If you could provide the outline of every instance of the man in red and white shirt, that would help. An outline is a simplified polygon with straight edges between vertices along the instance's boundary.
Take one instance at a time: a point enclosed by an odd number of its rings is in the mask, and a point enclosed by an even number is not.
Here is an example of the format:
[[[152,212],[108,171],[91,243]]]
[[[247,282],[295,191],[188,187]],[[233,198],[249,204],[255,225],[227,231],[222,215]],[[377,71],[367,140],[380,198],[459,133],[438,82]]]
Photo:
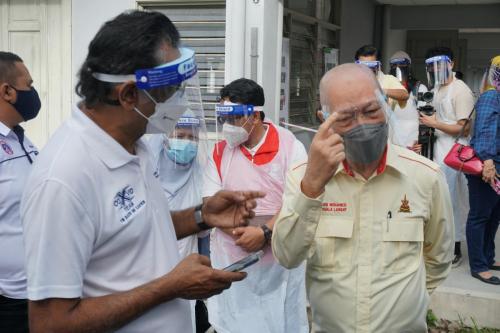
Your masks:
[[[252,252],[263,250],[265,255],[258,263],[245,269],[248,273],[247,282],[239,285],[208,301],[209,318],[212,325],[219,333],[270,332],[274,333],[295,332],[308,332],[306,310],[304,265],[292,270],[286,269],[275,261],[269,245],[276,214],[280,211],[287,170],[294,165],[307,160],[307,155],[304,147],[291,132],[266,120],[261,107],[265,103],[263,88],[252,80],[240,79],[229,84],[221,90],[221,103],[216,108],[219,124],[223,124],[222,129],[224,140],[219,142],[215,146],[206,171],[203,193],[203,197],[208,197],[223,189],[246,189],[266,192],[266,197],[257,200],[256,217],[250,221],[250,226],[239,226],[229,229],[216,229],[211,235],[211,259],[214,267],[225,267],[245,257]]]

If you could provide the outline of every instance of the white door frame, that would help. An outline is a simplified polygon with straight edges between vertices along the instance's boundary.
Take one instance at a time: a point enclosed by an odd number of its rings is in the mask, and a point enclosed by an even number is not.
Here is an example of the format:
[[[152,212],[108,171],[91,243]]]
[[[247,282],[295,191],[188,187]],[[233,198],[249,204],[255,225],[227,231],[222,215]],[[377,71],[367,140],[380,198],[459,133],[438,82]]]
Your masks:
[[[71,107],[71,77],[71,0],[28,0],[21,3],[14,0],[0,0],[0,49],[17,53],[21,56],[34,79],[34,85],[39,92],[42,103],[42,108],[38,117],[34,120],[24,124],[27,134],[37,146],[42,147],[54,131],[69,114]]]

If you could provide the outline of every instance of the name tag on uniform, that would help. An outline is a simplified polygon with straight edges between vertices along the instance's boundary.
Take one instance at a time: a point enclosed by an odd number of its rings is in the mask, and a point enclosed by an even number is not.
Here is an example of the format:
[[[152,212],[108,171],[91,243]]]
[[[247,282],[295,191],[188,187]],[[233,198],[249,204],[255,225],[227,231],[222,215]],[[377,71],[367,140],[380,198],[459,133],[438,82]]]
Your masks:
[[[6,141],[2,140],[0,140],[0,146],[5,154],[9,155],[13,155],[14,153],[13,149],[10,146]]]

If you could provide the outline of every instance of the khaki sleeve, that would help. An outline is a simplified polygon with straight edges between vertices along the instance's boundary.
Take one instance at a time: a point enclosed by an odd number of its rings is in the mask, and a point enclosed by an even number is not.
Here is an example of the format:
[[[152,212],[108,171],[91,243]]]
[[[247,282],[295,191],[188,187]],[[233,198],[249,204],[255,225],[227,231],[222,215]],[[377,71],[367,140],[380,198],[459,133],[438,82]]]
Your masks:
[[[428,292],[431,293],[448,276],[451,266],[454,244],[454,229],[452,207],[449,191],[443,174],[440,170],[437,177],[432,187],[432,193],[430,215],[428,221],[426,221],[424,229],[424,258],[426,270],[426,284]]]
[[[400,82],[397,78],[389,74],[384,74],[384,86],[381,88],[386,89],[398,89],[407,91],[406,90],[406,89]]]
[[[456,91],[454,91],[454,95],[455,95],[453,100],[456,117],[457,120],[467,119],[475,104],[474,97],[472,92],[464,83],[457,86]]]
[[[278,262],[283,266],[287,268],[292,268],[297,267],[307,258],[310,248],[313,243],[317,227],[321,213],[322,195],[314,199],[306,197],[302,192],[300,186],[304,171],[302,170],[293,170],[288,173],[287,178],[285,191],[283,197],[283,205],[273,229],[272,244],[273,253]]]

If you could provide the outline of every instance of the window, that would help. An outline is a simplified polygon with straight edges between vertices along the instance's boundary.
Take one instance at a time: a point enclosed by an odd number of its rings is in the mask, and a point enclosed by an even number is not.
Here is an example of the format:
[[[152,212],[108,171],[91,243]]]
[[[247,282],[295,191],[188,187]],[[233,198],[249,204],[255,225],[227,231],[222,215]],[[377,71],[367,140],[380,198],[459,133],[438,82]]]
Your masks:
[[[317,125],[316,110],[320,108],[319,97],[319,82],[325,71],[324,49],[329,48],[338,48],[338,31],[340,27],[334,24],[340,17],[340,1],[332,0],[285,0],[283,35],[290,39],[289,105],[289,123],[310,127]]]

